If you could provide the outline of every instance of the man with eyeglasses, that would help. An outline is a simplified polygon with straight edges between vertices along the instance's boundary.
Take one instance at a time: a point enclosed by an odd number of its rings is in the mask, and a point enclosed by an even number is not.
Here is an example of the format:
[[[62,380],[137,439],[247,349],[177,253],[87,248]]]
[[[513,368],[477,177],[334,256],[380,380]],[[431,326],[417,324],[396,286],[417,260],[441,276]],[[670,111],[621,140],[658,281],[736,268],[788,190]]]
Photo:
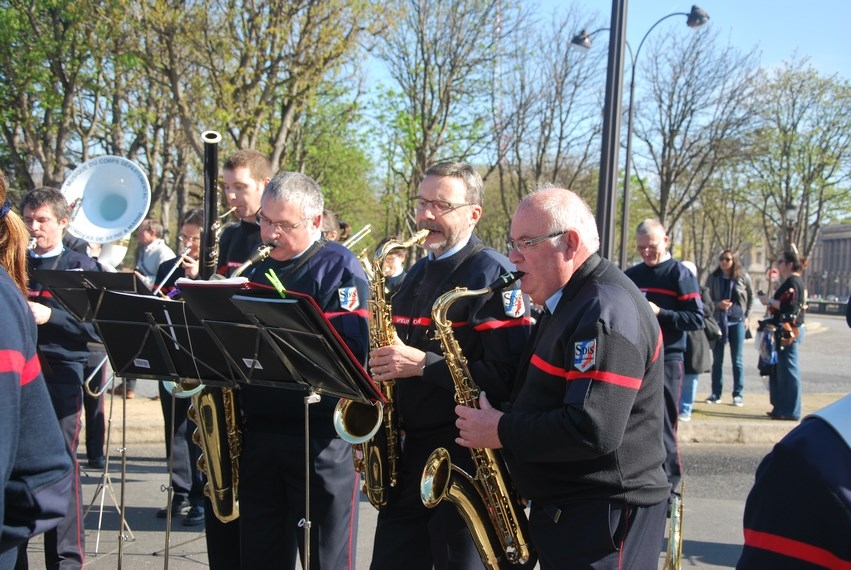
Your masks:
[[[297,522],[305,517],[305,392],[253,385],[239,389],[239,401],[244,421],[239,488],[240,567],[246,569],[295,568],[297,554],[305,555],[304,530]],[[313,298],[356,358],[365,366],[369,340],[368,319],[368,282],[357,257],[340,243],[328,241],[322,237],[321,226],[324,198],[319,185],[307,175],[294,172],[281,172],[271,179],[263,192],[257,217],[263,242],[274,246],[269,256],[248,269],[244,275],[257,283],[272,285],[269,275],[274,274],[286,290],[307,294]],[[323,396],[319,402],[310,405],[310,557],[311,567],[355,570],[359,483],[353,464],[351,446],[336,435],[332,419],[337,398]]]
[[[522,357],[510,408],[504,413],[492,408],[491,392],[480,397],[480,410],[457,405],[459,444],[472,448],[501,449],[520,495],[531,502],[529,524],[531,540],[537,550],[541,569],[592,568],[656,568],[665,525],[666,504],[671,490],[662,467],[665,452],[661,437],[663,418],[663,366],[659,325],[637,287],[615,266],[597,253],[600,241],[593,214],[579,195],[547,184],[522,200],[511,221],[509,258],[523,274],[521,289],[546,308]]]
[[[256,217],[260,206],[260,201],[263,190],[270,180],[273,174],[270,161],[264,154],[252,149],[244,149],[236,152],[225,161],[223,167],[223,189],[229,205],[235,209],[234,214],[240,221],[226,227],[221,233],[219,243],[219,255],[217,263],[217,273],[228,276],[246,260],[254,249],[261,243],[260,228]]]
[[[636,245],[643,262],[626,270],[626,275],[632,279],[644,295],[661,328],[664,347],[665,388],[664,393],[664,428],[663,435],[666,451],[665,470],[673,494],[679,494],[682,471],[676,436],[680,395],[684,373],[684,355],[687,344],[687,331],[704,328],[703,305],[698,282],[686,266],[674,259],[668,251],[669,238],[663,225],[658,220],[648,219],[641,222],[636,229]]]
[[[371,350],[369,363],[372,376],[377,382],[396,380],[396,406],[405,436],[400,461],[399,483],[389,491],[389,504],[379,511],[371,569],[426,568],[482,568],[482,563],[466,525],[454,505],[445,500],[432,510],[425,507],[420,497],[420,482],[427,457],[439,446],[448,449],[452,462],[469,473],[476,473],[469,451],[455,444],[454,384],[432,325],[432,305],[440,295],[461,286],[473,290],[485,288],[503,274],[514,269],[506,257],[485,246],[473,232],[482,215],[483,181],[471,165],[461,162],[441,162],[428,168],[412,203],[416,211],[417,228],[430,230],[423,244],[429,255],[414,264],[391,301],[396,337],[394,345]],[[464,354],[473,381],[498,404],[510,398],[518,362],[530,329],[529,303],[515,286],[496,294],[462,298],[452,303],[447,316],[453,323],[453,333]]]

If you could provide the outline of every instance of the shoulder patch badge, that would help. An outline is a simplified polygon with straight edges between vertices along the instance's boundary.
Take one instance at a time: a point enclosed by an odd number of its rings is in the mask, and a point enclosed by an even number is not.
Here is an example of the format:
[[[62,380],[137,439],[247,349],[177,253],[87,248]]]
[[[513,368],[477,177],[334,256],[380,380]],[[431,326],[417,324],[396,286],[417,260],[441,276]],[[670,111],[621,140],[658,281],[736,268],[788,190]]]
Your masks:
[[[360,304],[358,292],[356,287],[344,287],[338,289],[338,295],[341,308],[348,311],[353,311],[359,308]]]
[[[595,364],[596,360],[596,351],[597,339],[591,339],[589,340],[579,341],[575,343],[574,348],[573,366],[581,372],[585,372]]]
[[[507,316],[516,318],[525,315],[525,304],[521,290],[515,289],[516,290],[503,291],[501,292],[504,312]]]

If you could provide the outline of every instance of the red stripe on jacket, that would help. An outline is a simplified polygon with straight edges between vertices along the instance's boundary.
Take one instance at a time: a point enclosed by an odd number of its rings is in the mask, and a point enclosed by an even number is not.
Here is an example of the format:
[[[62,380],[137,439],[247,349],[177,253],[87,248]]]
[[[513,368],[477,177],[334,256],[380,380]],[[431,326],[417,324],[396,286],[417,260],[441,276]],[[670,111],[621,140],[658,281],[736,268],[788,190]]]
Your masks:
[[[851,570],[851,561],[842,559],[828,550],[800,541],[770,533],[758,531],[745,528],[744,533],[745,545],[769,551],[774,553],[828,568],[836,570]]]
[[[572,370],[568,371],[562,368],[549,364],[538,356],[534,354],[530,362],[535,367],[548,374],[565,378],[565,380],[569,381],[581,379],[589,379],[596,381],[604,382],[636,390],[640,388],[642,379],[613,373],[611,372],[595,370],[583,372]]]
[[[18,351],[10,349],[0,350],[0,373],[14,372],[20,374],[20,382],[21,386],[28,384],[37,378],[41,371],[40,364],[38,358],[34,356],[29,361],[25,361],[24,355]]]

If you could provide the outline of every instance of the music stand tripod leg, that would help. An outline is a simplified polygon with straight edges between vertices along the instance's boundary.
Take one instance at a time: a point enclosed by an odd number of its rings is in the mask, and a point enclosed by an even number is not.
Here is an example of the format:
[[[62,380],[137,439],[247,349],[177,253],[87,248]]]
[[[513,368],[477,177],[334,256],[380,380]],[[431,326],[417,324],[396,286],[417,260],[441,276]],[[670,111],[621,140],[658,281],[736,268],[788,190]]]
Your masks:
[[[321,396],[310,389],[309,394],[304,398],[305,418],[305,517],[299,521],[299,526],[304,528],[304,566],[303,570],[309,570],[310,564],[310,532],[311,528],[310,511],[310,473],[311,467],[310,454],[309,405],[317,403],[321,400]]]
[[[86,517],[93,507],[96,500],[100,498],[94,554],[98,556],[102,525],[105,497],[105,493],[109,493],[115,508],[121,515],[121,508],[115,495],[109,470],[111,454],[107,452],[103,471],[91,501],[83,516]],[[97,397],[102,397],[108,386],[113,382],[115,377],[114,372],[103,385],[102,389],[96,393],[89,390],[89,381],[100,371],[107,359],[105,357],[86,381],[84,385],[90,396]],[[107,419],[105,449],[110,450],[114,407],[114,394],[110,394],[109,414]],[[131,538],[135,540],[131,528],[122,516],[125,527]],[[123,475],[120,483],[123,489],[125,482]]]

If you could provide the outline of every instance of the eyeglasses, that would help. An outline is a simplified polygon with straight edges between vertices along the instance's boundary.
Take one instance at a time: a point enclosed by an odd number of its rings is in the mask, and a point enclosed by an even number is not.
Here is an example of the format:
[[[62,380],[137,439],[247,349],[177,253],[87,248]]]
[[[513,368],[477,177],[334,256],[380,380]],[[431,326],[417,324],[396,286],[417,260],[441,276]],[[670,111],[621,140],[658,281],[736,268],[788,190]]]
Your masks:
[[[635,248],[640,252],[646,251],[651,252],[659,251],[661,244],[648,244],[650,245],[643,246],[639,245]]]
[[[546,240],[560,236],[566,233],[568,230],[562,230],[547,235],[534,238],[513,240],[509,238],[505,240],[506,246],[508,247],[509,251],[513,249],[522,254],[526,252],[530,248]]]
[[[419,196],[411,198],[411,204],[419,210],[425,210],[428,206],[435,214],[442,215],[461,207],[473,205],[469,203],[457,203],[441,200],[429,200]]]
[[[730,257],[721,257],[720,256],[719,261],[724,262],[728,262],[732,261],[732,258]]]
[[[276,231],[284,233],[288,233],[295,229],[304,225],[310,218],[305,218],[294,224],[289,224],[285,222],[276,222],[268,218],[258,211],[256,218],[258,224],[268,227],[273,225]]]
[[[180,234],[179,237],[180,241],[184,243],[198,243],[201,241],[201,237],[196,237],[188,236],[184,234]]]

